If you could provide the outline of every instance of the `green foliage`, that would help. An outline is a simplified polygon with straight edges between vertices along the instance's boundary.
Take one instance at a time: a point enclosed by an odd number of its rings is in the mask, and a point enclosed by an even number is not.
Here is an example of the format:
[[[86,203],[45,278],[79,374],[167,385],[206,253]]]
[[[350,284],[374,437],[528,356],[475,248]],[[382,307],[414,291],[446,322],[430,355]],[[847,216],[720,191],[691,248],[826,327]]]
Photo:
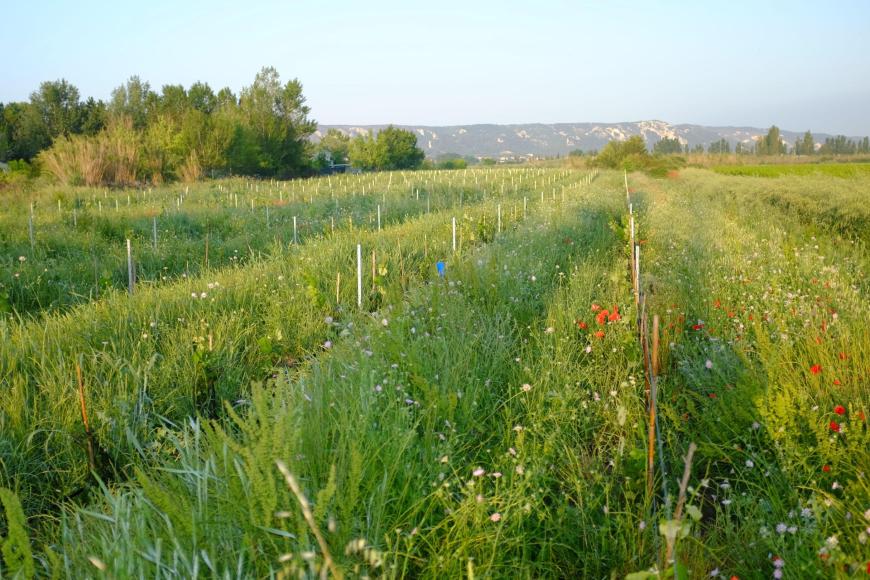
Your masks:
[[[417,137],[410,131],[391,126],[379,131],[376,137],[370,135],[357,137],[351,141],[349,151],[349,158],[354,167],[367,170],[381,170],[414,169],[420,167],[426,154],[417,146]]]
[[[782,140],[780,129],[774,125],[769,128],[768,133],[757,142],[755,151],[757,155],[784,155],[787,151],[787,146]]]
[[[5,531],[5,536],[0,533],[0,552],[3,566],[0,566],[1,572],[4,568],[10,577],[29,579],[35,577],[35,568],[28,535],[26,520],[19,500],[15,493],[5,487],[0,487],[0,507],[4,509],[5,519],[4,525],[0,527],[0,532]]]
[[[633,136],[624,141],[620,141],[614,140],[609,142],[598,154],[593,161],[594,165],[607,168],[634,169],[643,164],[649,156],[643,138],[639,136]]]
[[[730,143],[725,139],[723,138],[719,140],[712,142],[708,147],[707,153],[711,154],[728,154],[731,152]]]
[[[664,155],[681,154],[683,150],[682,144],[678,138],[674,137],[675,138],[664,137],[653,145],[653,155]]]

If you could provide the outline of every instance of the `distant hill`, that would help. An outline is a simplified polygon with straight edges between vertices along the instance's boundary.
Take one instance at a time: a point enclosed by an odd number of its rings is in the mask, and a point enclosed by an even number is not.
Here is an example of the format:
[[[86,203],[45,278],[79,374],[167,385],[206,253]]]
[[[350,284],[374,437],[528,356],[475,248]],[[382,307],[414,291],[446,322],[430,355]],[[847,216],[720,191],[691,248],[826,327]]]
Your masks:
[[[418,137],[418,145],[431,157],[452,153],[467,156],[509,159],[548,157],[565,154],[578,149],[586,151],[600,150],[608,141],[615,139],[623,140],[634,135],[641,135],[650,147],[664,137],[676,138],[692,147],[698,144],[705,146],[724,137],[734,147],[739,141],[749,146],[755,138],[767,134],[767,129],[751,127],[711,127],[687,124],[674,125],[661,121],[637,121],[639,122],[601,123],[514,124],[508,125],[484,124],[445,126],[395,125],[414,132]],[[321,125],[313,137],[315,141],[330,128],[336,128],[352,136],[379,130],[387,125]],[[790,146],[803,132],[781,130],[782,137]],[[813,133],[816,143],[823,142],[831,134]]]

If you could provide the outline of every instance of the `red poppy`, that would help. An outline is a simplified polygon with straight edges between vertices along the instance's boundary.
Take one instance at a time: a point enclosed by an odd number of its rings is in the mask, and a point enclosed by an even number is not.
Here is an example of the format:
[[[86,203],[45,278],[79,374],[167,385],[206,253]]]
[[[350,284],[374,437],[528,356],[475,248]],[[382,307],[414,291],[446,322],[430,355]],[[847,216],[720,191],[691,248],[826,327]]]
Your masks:
[[[714,303],[714,308],[718,309],[719,308],[721,307],[721,303],[720,300],[717,299]]]
[[[846,353],[844,352],[840,352],[839,355],[838,354],[840,360],[845,360],[848,358]]]
[[[817,374],[821,373],[822,369],[821,365],[816,364],[816,365],[811,366],[810,370],[812,374]]]
[[[604,309],[599,312],[596,316],[596,321],[599,325],[603,325],[606,321],[608,316],[609,315],[608,310]]]
[[[712,399],[716,399],[717,397],[716,393],[710,393],[709,392],[708,397]]]
[[[863,411],[859,411],[857,414],[857,416],[861,421],[865,421],[866,419],[865,413]]]
[[[595,336],[600,339],[604,337],[605,335],[604,331],[600,330],[595,332]]]
[[[834,412],[839,415],[845,415],[846,411],[846,409],[841,405],[836,405],[834,408]]]
[[[839,386],[841,385],[841,381],[838,379],[834,379],[833,383],[835,386]]]
[[[583,321],[579,321],[578,320],[577,325],[580,329],[586,329],[588,324]]]
[[[594,312],[599,310],[600,308],[601,307],[597,304],[593,303],[591,307],[591,310]]]
[[[703,324],[696,324],[692,326],[692,329],[696,331],[700,330],[703,328]]]
[[[827,464],[823,466],[822,471],[826,473],[828,473],[832,470],[831,469],[830,465],[827,465]]]
[[[841,428],[839,424],[835,421],[831,421],[829,425],[830,429],[835,432],[839,433]]]
[[[621,317],[618,311],[618,306],[614,304],[613,309],[608,318],[609,322],[614,322],[620,320]]]

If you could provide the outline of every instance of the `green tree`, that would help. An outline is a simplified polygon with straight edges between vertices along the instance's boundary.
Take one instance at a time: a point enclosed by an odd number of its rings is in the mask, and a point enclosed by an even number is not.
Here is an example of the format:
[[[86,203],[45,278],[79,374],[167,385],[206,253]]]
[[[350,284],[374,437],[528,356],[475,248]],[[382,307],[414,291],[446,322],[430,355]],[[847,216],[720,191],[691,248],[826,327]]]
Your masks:
[[[316,122],[307,118],[310,110],[305,104],[301,83],[294,79],[282,85],[277,71],[272,67],[264,67],[256,76],[253,84],[242,91],[239,103],[239,109],[242,121],[250,132],[259,150],[256,173],[284,177],[302,174],[308,163],[307,152],[308,138],[316,130]]]
[[[761,155],[781,155],[786,153],[787,146],[782,141],[780,129],[774,125],[769,129],[767,134],[756,143],[756,154]]]
[[[796,154],[801,155],[811,155],[815,154],[815,146],[814,139],[811,132],[808,130],[799,141],[796,141],[796,147],[795,145]]]
[[[189,89],[187,93],[188,101],[191,108],[206,114],[212,114],[217,108],[219,103],[217,97],[207,83],[199,82],[195,82]]]
[[[635,135],[624,141],[612,140],[599,152],[594,161],[595,165],[611,168],[626,168],[630,165],[634,167],[635,162],[643,159],[649,157],[644,140],[641,136]]]
[[[128,117],[132,120],[135,129],[142,129],[147,125],[150,115],[156,112],[159,100],[157,94],[152,91],[148,82],[143,82],[139,77],[134,75],[125,84],[118,87],[112,92],[112,97],[108,107],[109,114],[115,118]]]
[[[57,81],[49,81],[41,83],[39,89],[31,94],[30,102],[35,111],[41,118],[51,139],[61,135],[67,136],[80,132],[81,124],[81,106],[78,88],[63,79]]]
[[[81,106],[81,118],[79,130],[82,134],[91,136],[97,134],[106,127],[107,119],[107,105],[101,100],[96,100],[90,96]]]
[[[38,110],[30,103],[13,102],[6,105],[3,111],[5,130],[8,142],[7,159],[21,159],[29,161],[35,157],[40,151],[48,147],[51,143],[51,138],[44,120]]]
[[[357,137],[351,141],[349,151],[349,158],[354,167],[369,170],[391,170],[420,168],[426,154],[417,145],[417,139],[413,132],[391,126],[379,131],[376,138],[372,134]]]
[[[683,150],[682,144],[678,138],[674,137],[675,138],[664,137],[653,145],[653,155],[662,155],[681,154]]]
[[[318,144],[317,151],[318,155],[325,160],[327,159],[334,164],[343,164],[348,163],[350,139],[348,135],[337,129],[332,128],[327,131]]]
[[[708,147],[707,152],[710,154],[729,154],[731,151],[730,144],[724,137],[718,140],[711,143]]]

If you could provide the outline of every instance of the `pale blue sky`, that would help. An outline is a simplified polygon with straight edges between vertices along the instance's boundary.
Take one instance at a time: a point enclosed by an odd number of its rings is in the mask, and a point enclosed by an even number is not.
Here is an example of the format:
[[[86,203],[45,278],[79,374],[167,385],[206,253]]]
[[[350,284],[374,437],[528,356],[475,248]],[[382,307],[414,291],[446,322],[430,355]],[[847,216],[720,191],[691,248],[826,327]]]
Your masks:
[[[274,65],[285,79],[299,77],[315,118],[325,124],[356,123],[444,124],[661,120],[712,125],[779,125],[785,129],[870,135],[870,1],[603,1],[437,1],[424,4],[410,1],[151,1],[131,2],[30,0],[4,3],[2,10],[0,101],[25,100],[41,81],[67,78],[83,95],[106,99],[113,88],[135,73],[158,89],[164,84],[206,81],[216,90],[226,85],[238,93],[263,65]]]

